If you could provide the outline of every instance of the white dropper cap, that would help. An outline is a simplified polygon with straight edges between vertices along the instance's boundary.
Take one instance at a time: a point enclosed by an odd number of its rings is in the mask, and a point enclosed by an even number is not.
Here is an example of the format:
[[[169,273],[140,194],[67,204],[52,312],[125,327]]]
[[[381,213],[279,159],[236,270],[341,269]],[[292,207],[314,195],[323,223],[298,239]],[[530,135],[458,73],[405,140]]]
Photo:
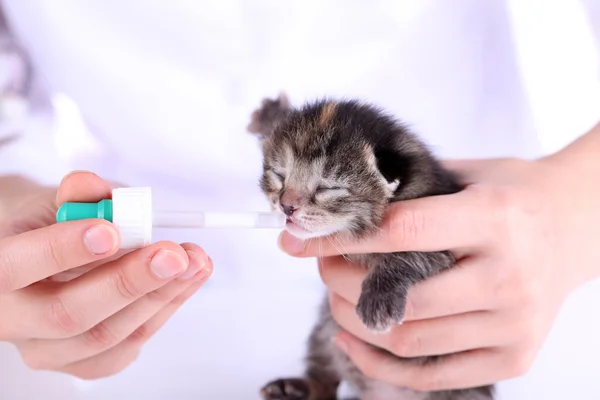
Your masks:
[[[113,222],[119,229],[121,237],[121,248],[125,249],[138,248],[146,246],[150,244],[152,239],[153,216],[152,207],[152,195],[151,188],[147,187],[140,187],[136,188],[117,188],[112,191]]]

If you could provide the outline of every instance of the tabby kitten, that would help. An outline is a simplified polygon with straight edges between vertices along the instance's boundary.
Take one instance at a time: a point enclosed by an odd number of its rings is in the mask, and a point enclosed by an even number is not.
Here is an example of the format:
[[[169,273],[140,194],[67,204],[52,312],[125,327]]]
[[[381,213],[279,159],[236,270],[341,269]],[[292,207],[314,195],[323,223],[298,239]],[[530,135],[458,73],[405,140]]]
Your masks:
[[[264,99],[261,108],[254,112],[248,130],[260,137],[263,153],[263,174],[259,184],[273,206],[287,215],[287,231],[302,239],[331,235],[343,238],[360,239],[377,232],[387,205],[391,202],[421,197],[454,193],[462,189],[456,177],[442,167],[421,141],[399,122],[374,106],[356,101],[319,100],[295,110],[285,95],[280,95],[277,100]],[[423,393],[391,386],[368,378],[358,370],[347,356],[331,343],[331,339],[340,328],[332,318],[327,299],[322,306],[319,319],[309,339],[305,376],[301,378],[285,378],[268,383],[260,392],[266,400],[335,400],[340,381],[345,380],[357,390],[361,399],[462,400],[489,400],[493,398],[493,386],[469,389]],[[362,285],[362,292],[355,310],[367,329],[377,332],[386,332],[403,321],[407,292],[410,286],[452,266],[455,260],[450,252],[399,252],[386,254],[346,255],[351,261],[368,268],[368,274]],[[438,357],[417,357],[409,360],[418,363],[435,362]]]

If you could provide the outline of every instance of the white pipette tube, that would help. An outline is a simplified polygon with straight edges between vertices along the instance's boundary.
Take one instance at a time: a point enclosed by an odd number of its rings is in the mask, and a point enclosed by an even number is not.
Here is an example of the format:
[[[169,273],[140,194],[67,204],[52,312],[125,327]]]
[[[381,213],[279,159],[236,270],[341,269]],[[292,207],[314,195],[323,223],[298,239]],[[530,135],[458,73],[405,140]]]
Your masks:
[[[147,245],[151,242],[152,228],[183,229],[214,229],[218,228],[241,229],[284,229],[286,222],[286,217],[282,213],[248,212],[184,212],[153,210],[151,188],[119,188],[112,191],[113,221],[121,230],[122,247],[138,247]]]
[[[258,212],[185,212],[155,211],[153,214],[153,222],[152,224],[154,228],[183,228],[202,229],[221,228],[244,229],[283,229],[286,223],[286,219],[284,215],[280,213]]]

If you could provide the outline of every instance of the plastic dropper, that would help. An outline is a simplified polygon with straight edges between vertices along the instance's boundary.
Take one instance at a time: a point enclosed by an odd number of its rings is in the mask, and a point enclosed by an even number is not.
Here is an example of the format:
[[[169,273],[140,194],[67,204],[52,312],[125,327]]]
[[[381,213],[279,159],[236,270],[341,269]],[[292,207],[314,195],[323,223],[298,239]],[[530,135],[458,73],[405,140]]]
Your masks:
[[[58,209],[56,217],[57,222],[61,222],[94,218],[104,219],[116,225],[121,233],[121,249],[145,247],[152,242],[152,228],[204,229],[217,228],[257,229],[284,229],[286,222],[286,217],[282,213],[270,212],[185,212],[152,210],[152,193],[150,187],[139,187],[137,188],[117,188],[112,191],[112,199],[105,199],[95,203],[73,202],[66,202]]]

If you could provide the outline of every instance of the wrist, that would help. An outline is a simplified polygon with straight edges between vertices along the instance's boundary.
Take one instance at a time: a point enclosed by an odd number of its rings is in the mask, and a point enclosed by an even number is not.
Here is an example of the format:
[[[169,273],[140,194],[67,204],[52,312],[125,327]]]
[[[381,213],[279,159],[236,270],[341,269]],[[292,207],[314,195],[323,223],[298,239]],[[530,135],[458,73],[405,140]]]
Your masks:
[[[589,131],[558,152],[545,157],[539,160],[543,163],[561,168],[567,174],[577,173],[592,177],[600,173],[600,122]]]
[[[570,261],[573,266],[573,272],[579,275],[579,284],[583,284],[600,277],[600,257],[596,251],[597,239],[600,235],[600,187],[597,183],[597,178],[600,174],[600,123],[588,132],[557,153],[539,160],[541,164],[547,167],[545,176],[549,178],[551,187],[548,191],[548,199],[554,203],[556,211],[554,217],[559,227],[562,240],[561,246],[569,247],[571,256]]]

